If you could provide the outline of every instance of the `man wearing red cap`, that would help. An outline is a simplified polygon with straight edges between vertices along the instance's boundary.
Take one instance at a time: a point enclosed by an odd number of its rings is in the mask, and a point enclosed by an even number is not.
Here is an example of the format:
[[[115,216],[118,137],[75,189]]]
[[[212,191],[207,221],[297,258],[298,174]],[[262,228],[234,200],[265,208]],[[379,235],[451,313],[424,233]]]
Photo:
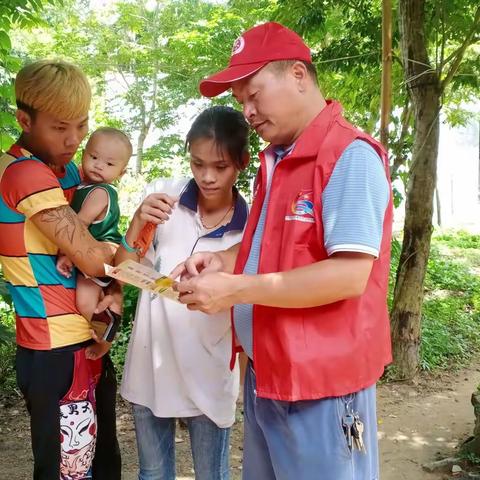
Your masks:
[[[309,49],[297,34],[279,24],[271,22],[251,28],[236,40],[228,68],[202,81],[199,90],[209,98],[231,89],[251,126],[269,145],[260,155],[261,164],[256,180],[251,213],[242,243],[222,252],[196,254],[174,270],[172,276],[184,275],[177,287],[182,301],[190,308],[212,313],[233,307],[233,322],[239,345],[234,345],[234,353],[243,349],[250,359],[244,387],[245,430],[243,480],[373,480],[379,478],[376,427],[375,384],[391,359],[388,313],[386,303],[390,254],[392,203],[387,157],[381,145],[346,121],[337,102],[324,99],[318,87]]]

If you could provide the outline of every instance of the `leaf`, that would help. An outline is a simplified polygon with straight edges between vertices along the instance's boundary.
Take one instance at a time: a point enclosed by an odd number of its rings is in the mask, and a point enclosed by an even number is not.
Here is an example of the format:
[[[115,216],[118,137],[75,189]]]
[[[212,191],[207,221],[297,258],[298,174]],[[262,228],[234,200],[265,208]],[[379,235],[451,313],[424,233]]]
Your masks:
[[[17,123],[14,115],[8,112],[4,112],[0,111],[0,129],[5,129],[8,127],[15,128],[17,127]]]
[[[5,133],[0,131],[0,154],[4,152],[15,142],[14,138],[9,135]],[[1,296],[1,291],[0,294]]]
[[[0,49],[6,51],[10,51],[12,47],[11,41],[9,36],[4,30],[0,30]]]
[[[12,298],[8,289],[5,281],[2,275],[0,275],[0,299],[2,300],[6,303],[11,306],[12,304]]]
[[[13,330],[9,328],[5,325],[1,323],[0,324],[0,344],[2,344],[9,343],[13,341],[15,337]]]

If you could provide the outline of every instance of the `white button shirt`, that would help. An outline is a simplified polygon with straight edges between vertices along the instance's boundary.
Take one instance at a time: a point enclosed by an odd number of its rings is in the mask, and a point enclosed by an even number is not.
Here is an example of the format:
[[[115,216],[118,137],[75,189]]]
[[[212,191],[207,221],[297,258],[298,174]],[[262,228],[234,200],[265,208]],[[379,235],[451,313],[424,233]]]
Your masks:
[[[154,297],[148,292],[142,291],[140,295],[133,329],[128,349],[121,388],[121,394],[127,401],[148,407],[156,417],[190,417],[204,414],[221,428],[229,427],[234,423],[239,384],[238,370],[230,371],[229,365],[232,343],[230,312],[208,315],[201,312],[189,311],[185,305],[160,297]],[[224,250],[241,241],[249,210],[244,199],[238,193],[232,219],[229,224],[207,232],[202,225],[197,210],[197,200],[198,188],[193,180],[160,179],[147,186],[145,195],[162,192],[180,198],[167,222],[157,227],[154,240],[143,261],[165,275],[194,252]]]

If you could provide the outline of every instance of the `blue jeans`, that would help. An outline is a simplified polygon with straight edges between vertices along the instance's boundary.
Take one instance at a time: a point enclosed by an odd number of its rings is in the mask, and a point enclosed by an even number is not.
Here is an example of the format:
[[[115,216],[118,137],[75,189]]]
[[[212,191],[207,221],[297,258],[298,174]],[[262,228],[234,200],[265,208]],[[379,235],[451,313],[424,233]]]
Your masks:
[[[175,418],[161,418],[154,416],[150,409],[140,405],[132,404],[135,424],[139,462],[139,480],[175,480]],[[220,428],[205,415],[184,418],[189,431],[196,480],[229,480],[229,446],[230,428]]]
[[[350,395],[298,402],[279,401],[257,397],[255,373],[249,361],[244,386],[244,454],[242,476],[243,480],[379,480],[375,385]],[[366,454],[356,450],[350,451],[342,426],[342,418],[347,412],[348,407],[358,413],[364,424],[364,438]]]

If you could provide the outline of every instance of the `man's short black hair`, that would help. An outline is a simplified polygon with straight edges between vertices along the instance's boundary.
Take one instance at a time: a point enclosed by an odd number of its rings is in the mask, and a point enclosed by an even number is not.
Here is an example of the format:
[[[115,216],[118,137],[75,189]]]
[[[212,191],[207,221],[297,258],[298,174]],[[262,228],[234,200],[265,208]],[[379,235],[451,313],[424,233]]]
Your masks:
[[[318,78],[316,69],[313,63],[308,62],[303,60],[279,60],[277,61],[273,61],[268,64],[274,71],[282,73],[292,66],[295,62],[300,62],[304,64],[306,68],[308,73],[315,85],[318,85]]]

